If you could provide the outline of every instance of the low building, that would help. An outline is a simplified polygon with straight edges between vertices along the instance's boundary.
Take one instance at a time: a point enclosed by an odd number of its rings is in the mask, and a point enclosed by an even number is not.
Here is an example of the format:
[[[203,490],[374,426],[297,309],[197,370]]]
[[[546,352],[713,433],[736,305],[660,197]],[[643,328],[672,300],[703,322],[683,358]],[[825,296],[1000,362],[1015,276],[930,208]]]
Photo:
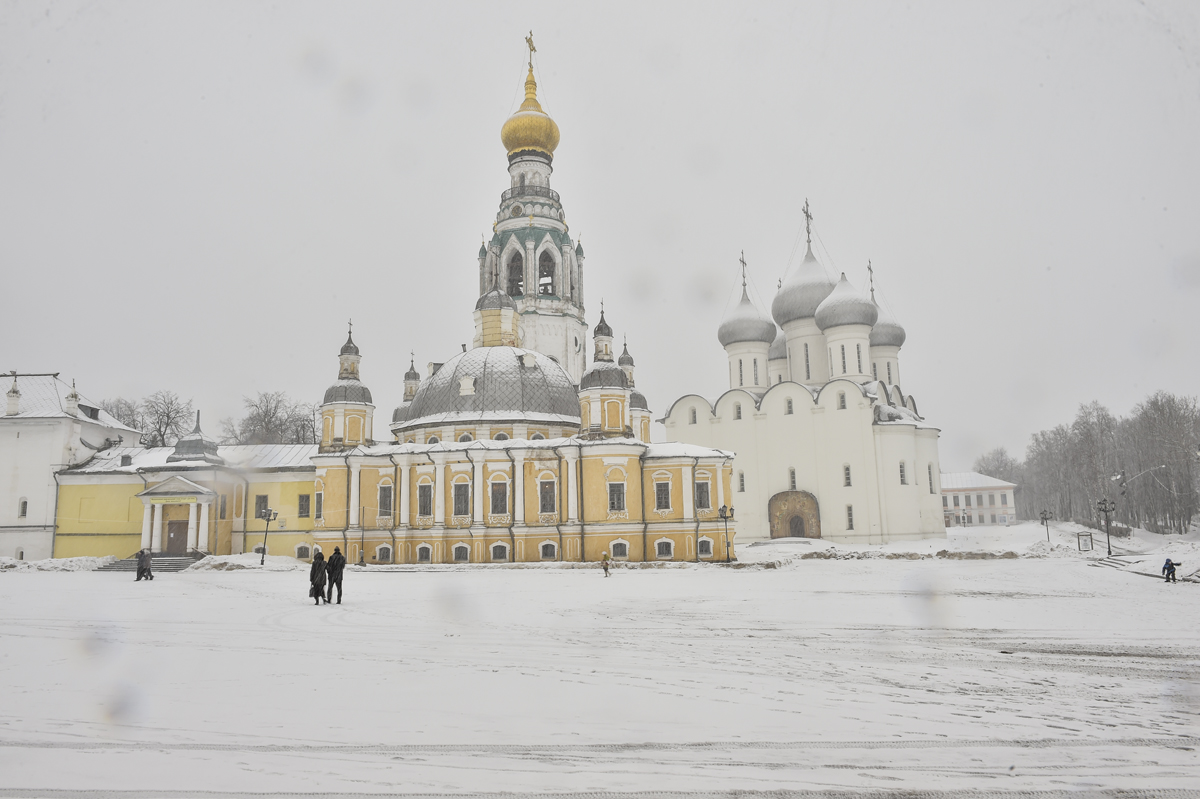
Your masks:
[[[953,473],[942,473],[940,479],[945,526],[993,525],[1016,523],[1015,491],[1018,485],[975,472],[957,472]]]

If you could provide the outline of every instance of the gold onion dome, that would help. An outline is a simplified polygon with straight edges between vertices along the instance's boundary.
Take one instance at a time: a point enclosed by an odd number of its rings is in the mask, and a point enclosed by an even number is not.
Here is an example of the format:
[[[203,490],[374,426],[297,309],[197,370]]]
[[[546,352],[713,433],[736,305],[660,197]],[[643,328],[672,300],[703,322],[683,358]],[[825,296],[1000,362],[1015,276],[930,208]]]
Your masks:
[[[501,133],[502,142],[509,156],[525,151],[540,152],[551,158],[559,142],[560,136],[558,126],[539,104],[536,93],[537,87],[531,66],[525,84],[525,100],[517,111],[504,123]]]

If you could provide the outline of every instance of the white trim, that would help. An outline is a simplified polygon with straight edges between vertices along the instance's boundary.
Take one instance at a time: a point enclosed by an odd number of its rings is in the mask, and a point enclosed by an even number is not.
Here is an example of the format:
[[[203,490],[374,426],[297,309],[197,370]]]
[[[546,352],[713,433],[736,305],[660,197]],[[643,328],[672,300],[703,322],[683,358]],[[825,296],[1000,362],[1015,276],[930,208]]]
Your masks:
[[[607,550],[611,558],[615,560],[628,560],[629,554],[629,542],[621,537],[610,541]],[[623,556],[617,556],[612,552],[613,548],[616,544],[623,544],[626,548],[626,554]]]
[[[509,559],[509,554],[510,548],[509,544],[502,542],[494,542],[488,546],[488,557],[491,562],[507,562]],[[494,552],[497,547],[502,547],[504,551],[504,556],[498,559],[495,557]]]
[[[668,560],[673,559],[675,554],[674,551],[675,543],[672,538],[662,537],[653,542],[654,544],[656,556],[656,560]],[[663,542],[668,542],[671,546],[671,553],[667,556],[662,556],[658,555],[658,545]]]
[[[546,539],[538,544],[539,560],[557,560],[559,555],[557,542],[549,539]],[[543,546],[550,545],[554,547],[554,555],[547,559],[543,554]]]
[[[454,563],[472,562],[471,557],[471,549],[470,544],[466,541],[459,540],[450,543],[451,562]],[[457,551],[460,547],[465,548],[467,552],[467,558],[464,560],[459,560],[457,556]]]
[[[391,544],[385,543],[376,546],[374,554],[374,560],[377,562],[391,562],[394,558],[394,550],[392,553],[393,557],[386,560],[386,561],[380,557],[381,550],[386,548],[391,550]]]
[[[431,563],[433,562],[434,547],[429,542],[420,542],[415,545],[416,563],[426,562]],[[429,549],[429,559],[425,561],[421,561],[420,553],[422,548]]]
[[[697,552],[699,552],[699,557],[704,558],[711,558],[715,557],[715,543],[714,539],[706,535],[701,535],[698,540],[697,548]],[[709,541],[710,547],[710,552],[706,555],[700,551],[699,542]]]

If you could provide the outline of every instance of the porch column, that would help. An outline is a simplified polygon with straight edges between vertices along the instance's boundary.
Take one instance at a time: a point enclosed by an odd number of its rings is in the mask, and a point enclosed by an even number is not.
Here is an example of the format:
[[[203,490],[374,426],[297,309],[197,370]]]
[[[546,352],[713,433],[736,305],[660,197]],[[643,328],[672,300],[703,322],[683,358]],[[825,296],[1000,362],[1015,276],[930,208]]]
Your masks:
[[[203,552],[209,552],[210,530],[209,515],[210,503],[203,503],[200,508],[199,535],[196,549]]]
[[[141,540],[141,550],[150,549],[151,545],[153,506],[147,502],[144,506]]]
[[[162,552],[162,534],[164,505],[160,504],[153,504],[153,519],[151,549],[152,552]]]
[[[524,463],[525,459],[525,451],[514,451],[512,454],[515,461],[513,479],[513,516],[514,524],[521,525],[525,523]]]
[[[188,505],[189,510],[186,547],[189,552],[194,551],[197,547],[197,503],[193,502]]]

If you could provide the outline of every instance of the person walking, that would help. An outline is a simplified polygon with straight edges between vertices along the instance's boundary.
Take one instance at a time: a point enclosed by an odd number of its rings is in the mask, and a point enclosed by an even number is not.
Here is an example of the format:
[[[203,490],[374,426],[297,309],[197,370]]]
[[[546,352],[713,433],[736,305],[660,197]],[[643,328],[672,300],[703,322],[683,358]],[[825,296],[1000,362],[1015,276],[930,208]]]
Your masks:
[[[140,581],[143,579],[152,580],[153,578],[151,567],[152,567],[152,557],[151,553],[147,548],[139,551],[136,558],[137,568],[137,576],[135,581]]]
[[[328,572],[328,593],[326,599],[327,604],[332,601],[334,588],[336,586],[338,595],[337,604],[340,604],[342,600],[342,585],[343,573],[346,562],[346,560],[339,547],[335,547],[334,553],[331,556],[326,567]]]
[[[606,578],[610,576],[610,560],[607,552],[602,552],[601,565],[604,571],[604,575]]]
[[[1176,567],[1181,564],[1173,562],[1171,558],[1167,558],[1162,569],[1165,582],[1177,582],[1176,575]]]
[[[324,588],[326,580],[326,565],[323,554],[318,550],[314,555],[312,564],[310,570],[310,596],[314,598],[316,605],[320,605],[321,601],[324,597]]]

